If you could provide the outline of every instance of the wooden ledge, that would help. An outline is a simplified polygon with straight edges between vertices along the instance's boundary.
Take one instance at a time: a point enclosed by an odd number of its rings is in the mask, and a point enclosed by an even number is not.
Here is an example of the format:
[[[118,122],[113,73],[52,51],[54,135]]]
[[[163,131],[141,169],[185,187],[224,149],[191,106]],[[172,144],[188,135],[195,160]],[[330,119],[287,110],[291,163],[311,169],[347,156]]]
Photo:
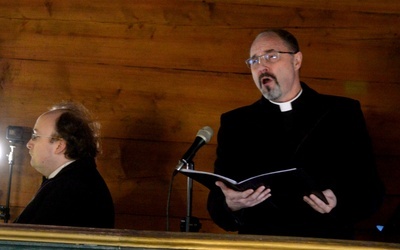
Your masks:
[[[101,247],[120,249],[122,248],[139,249],[243,249],[249,250],[256,249],[285,250],[295,249],[326,250],[359,250],[372,249],[376,250],[387,249],[400,249],[400,244],[362,241],[351,241],[307,238],[267,236],[223,234],[189,233],[179,232],[145,231],[113,229],[75,228],[67,227],[45,226],[13,224],[5,224],[0,226],[0,244],[10,246],[14,249],[19,249],[18,245],[22,245],[26,246],[27,243],[40,246],[40,249],[55,249],[54,244],[62,245],[66,246],[71,245],[82,245],[82,248],[89,249],[105,249]]]

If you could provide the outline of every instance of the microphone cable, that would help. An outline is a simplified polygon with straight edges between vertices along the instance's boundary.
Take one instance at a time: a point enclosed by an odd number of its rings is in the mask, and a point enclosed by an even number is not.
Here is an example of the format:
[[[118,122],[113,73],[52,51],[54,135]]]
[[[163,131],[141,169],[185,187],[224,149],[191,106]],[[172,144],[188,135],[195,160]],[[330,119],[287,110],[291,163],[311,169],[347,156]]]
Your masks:
[[[178,172],[178,171],[179,170],[175,169],[172,174],[169,186],[167,199],[166,214],[166,231],[169,231],[169,215],[170,201],[172,190],[174,178]]]

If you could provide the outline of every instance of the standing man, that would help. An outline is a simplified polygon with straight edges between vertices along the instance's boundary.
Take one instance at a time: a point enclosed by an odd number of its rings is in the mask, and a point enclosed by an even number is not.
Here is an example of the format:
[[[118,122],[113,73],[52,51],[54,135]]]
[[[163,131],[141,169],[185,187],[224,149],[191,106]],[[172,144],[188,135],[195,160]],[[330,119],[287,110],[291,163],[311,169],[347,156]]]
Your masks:
[[[34,127],[31,139],[27,144],[31,158],[31,164],[45,179],[33,199],[14,222],[16,223],[85,227],[108,228],[114,228],[114,208],[111,195],[107,186],[97,169],[95,158],[99,152],[99,142],[98,125],[92,121],[88,110],[82,105],[68,102],[53,106],[49,111],[39,116]]]
[[[378,177],[371,144],[359,101],[348,98],[320,94],[301,81],[299,75],[303,56],[296,39],[292,34],[284,30],[268,30],[259,34],[250,47],[250,57],[246,62],[251,71],[255,85],[262,93],[261,99],[250,105],[222,114],[218,136],[217,157],[214,172],[239,181],[263,173],[295,167],[305,172],[327,199],[327,204],[315,195],[309,193],[294,199],[281,200],[273,189],[265,186],[240,192],[228,188],[221,182],[216,182],[216,187],[210,191],[208,202],[208,210],[214,222],[227,231],[237,231],[244,234],[256,234],[350,239],[354,237],[354,224],[375,212],[382,202],[384,193],[383,185]],[[286,188],[296,192],[297,187],[288,181]]]

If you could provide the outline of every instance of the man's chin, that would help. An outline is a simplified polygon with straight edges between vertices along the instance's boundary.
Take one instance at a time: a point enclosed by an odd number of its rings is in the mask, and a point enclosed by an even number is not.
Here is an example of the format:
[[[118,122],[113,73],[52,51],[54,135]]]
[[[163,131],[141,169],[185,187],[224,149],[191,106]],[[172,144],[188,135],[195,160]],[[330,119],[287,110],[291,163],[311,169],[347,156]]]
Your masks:
[[[262,90],[262,93],[265,98],[271,101],[275,101],[278,100],[281,95],[282,94],[272,91],[270,91]]]
[[[267,92],[263,91],[262,94],[267,100],[271,100],[271,97]]]
[[[273,88],[269,87],[264,85],[261,89],[260,89],[263,95],[266,96],[271,96],[273,92]]]

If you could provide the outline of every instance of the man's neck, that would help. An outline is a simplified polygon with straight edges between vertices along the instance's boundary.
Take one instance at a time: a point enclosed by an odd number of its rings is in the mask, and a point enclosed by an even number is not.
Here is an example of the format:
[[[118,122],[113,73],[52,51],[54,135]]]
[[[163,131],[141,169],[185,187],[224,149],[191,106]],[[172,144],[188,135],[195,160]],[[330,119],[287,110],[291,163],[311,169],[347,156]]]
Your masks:
[[[67,159],[69,160],[65,161],[57,168],[47,177],[45,178],[50,179],[54,177],[65,167],[71,163],[75,161],[76,160],[71,160]]]

